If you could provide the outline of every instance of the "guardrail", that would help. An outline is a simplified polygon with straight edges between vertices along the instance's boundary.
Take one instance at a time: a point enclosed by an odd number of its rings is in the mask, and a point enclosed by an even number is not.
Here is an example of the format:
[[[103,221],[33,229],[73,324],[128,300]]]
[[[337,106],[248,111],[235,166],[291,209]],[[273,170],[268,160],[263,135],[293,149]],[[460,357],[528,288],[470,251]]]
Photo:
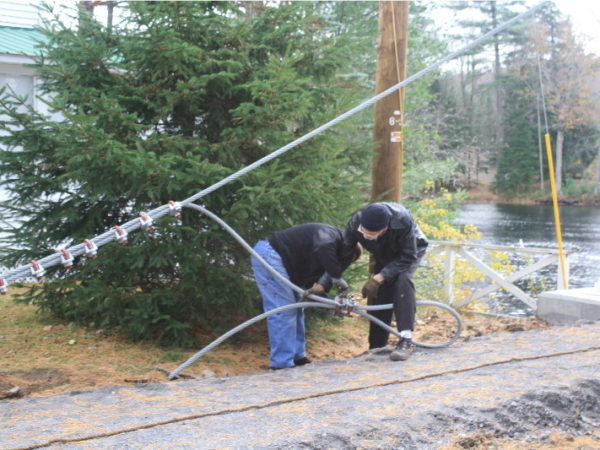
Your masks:
[[[488,244],[442,241],[430,241],[430,247],[425,258],[429,260],[436,256],[445,253],[444,270],[444,288],[449,304],[455,307],[461,307],[502,288],[509,292],[532,308],[536,309],[536,300],[521,289],[514,283],[524,277],[553,264],[560,265],[560,258],[558,249],[539,248],[519,246],[504,246]],[[542,258],[506,276],[493,269],[473,253],[473,249],[479,249],[509,253],[525,254],[542,256]],[[463,259],[492,280],[490,284],[477,290],[468,296],[459,300],[455,300],[454,281],[455,262],[457,257]],[[557,289],[563,287],[562,272],[558,269]],[[565,273],[568,281],[569,272],[568,259],[567,260]]]

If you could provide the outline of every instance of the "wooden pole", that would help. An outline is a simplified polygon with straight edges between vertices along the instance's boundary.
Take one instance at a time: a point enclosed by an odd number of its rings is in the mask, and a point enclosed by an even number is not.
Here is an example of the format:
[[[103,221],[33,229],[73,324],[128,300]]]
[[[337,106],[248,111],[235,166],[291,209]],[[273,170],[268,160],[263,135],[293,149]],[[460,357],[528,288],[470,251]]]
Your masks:
[[[372,201],[388,201],[401,202],[402,189],[403,149],[404,88],[400,88],[398,95],[390,95],[378,101],[375,107],[374,140],[374,151],[372,163],[372,186],[371,195]],[[379,39],[377,57],[376,94],[381,92],[406,78],[406,59],[408,39],[408,23],[409,1],[380,1],[379,6]]]

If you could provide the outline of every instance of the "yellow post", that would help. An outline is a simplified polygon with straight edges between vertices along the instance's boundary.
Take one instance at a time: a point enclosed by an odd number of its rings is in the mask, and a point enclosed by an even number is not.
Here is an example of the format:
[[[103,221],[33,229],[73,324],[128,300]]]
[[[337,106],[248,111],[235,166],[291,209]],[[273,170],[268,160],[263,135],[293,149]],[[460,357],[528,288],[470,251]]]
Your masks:
[[[556,231],[559,254],[560,267],[563,283],[563,288],[568,290],[568,282],[566,272],[565,257],[563,247],[561,229],[560,218],[558,206],[558,201],[555,180],[555,175],[553,161],[553,156],[551,146],[550,136],[547,132],[545,135],[545,139],[548,161],[550,179],[553,205]]]

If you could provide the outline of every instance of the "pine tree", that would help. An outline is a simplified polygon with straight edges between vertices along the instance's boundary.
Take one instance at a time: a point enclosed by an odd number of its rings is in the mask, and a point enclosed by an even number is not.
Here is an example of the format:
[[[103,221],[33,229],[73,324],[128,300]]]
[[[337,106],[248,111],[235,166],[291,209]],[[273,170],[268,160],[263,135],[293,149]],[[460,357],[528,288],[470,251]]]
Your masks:
[[[335,117],[367,93],[335,75],[347,71],[343,36],[333,33],[320,14],[322,6],[309,3],[292,3],[243,9],[244,3],[214,2],[130,2],[124,24],[107,29],[82,9],[77,30],[56,19],[45,23],[46,44],[41,47],[37,65],[42,93],[49,97],[49,108],[62,119],[53,121],[29,108],[23,113],[24,101],[4,92],[0,104],[8,119],[1,122],[0,179],[12,198],[2,207],[2,216],[19,222],[16,229],[2,229],[13,249],[4,256],[6,265],[20,264],[101,233],[171,200],[182,200]],[[190,344],[195,327],[216,328],[258,308],[258,294],[249,274],[248,254],[214,223],[191,210],[185,210],[181,227],[171,217],[160,220],[156,234],[132,233],[128,248],[111,243],[102,247],[96,260],[78,261],[73,270],[58,268],[48,282],[33,285],[22,298],[63,319],[102,327],[113,326],[132,337]],[[220,216],[252,244],[272,231],[302,222],[323,221],[341,226],[358,203],[360,170],[369,171],[359,165],[365,141],[347,140],[348,124],[342,125],[199,200],[206,207]]]
[[[537,183],[539,179],[538,159],[537,154],[537,133],[533,116],[531,92],[527,88],[525,81],[515,77],[507,78],[507,101],[511,106],[506,119],[507,138],[504,150],[499,157],[496,186],[499,191],[506,194],[512,194],[530,191]]]

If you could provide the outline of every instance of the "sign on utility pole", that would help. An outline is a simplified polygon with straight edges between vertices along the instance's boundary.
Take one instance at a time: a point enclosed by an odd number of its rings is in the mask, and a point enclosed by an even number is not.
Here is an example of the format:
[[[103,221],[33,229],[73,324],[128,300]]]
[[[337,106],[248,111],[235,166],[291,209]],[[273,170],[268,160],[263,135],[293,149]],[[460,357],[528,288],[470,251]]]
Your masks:
[[[404,88],[400,88],[399,93],[389,95],[376,103],[375,108],[374,141],[375,146],[372,164],[372,190],[371,195],[372,201],[389,201],[400,202],[402,193],[403,145]],[[406,78],[406,64],[408,37],[408,23],[409,1],[380,1],[379,6],[379,42],[377,56],[376,93],[381,92]]]

